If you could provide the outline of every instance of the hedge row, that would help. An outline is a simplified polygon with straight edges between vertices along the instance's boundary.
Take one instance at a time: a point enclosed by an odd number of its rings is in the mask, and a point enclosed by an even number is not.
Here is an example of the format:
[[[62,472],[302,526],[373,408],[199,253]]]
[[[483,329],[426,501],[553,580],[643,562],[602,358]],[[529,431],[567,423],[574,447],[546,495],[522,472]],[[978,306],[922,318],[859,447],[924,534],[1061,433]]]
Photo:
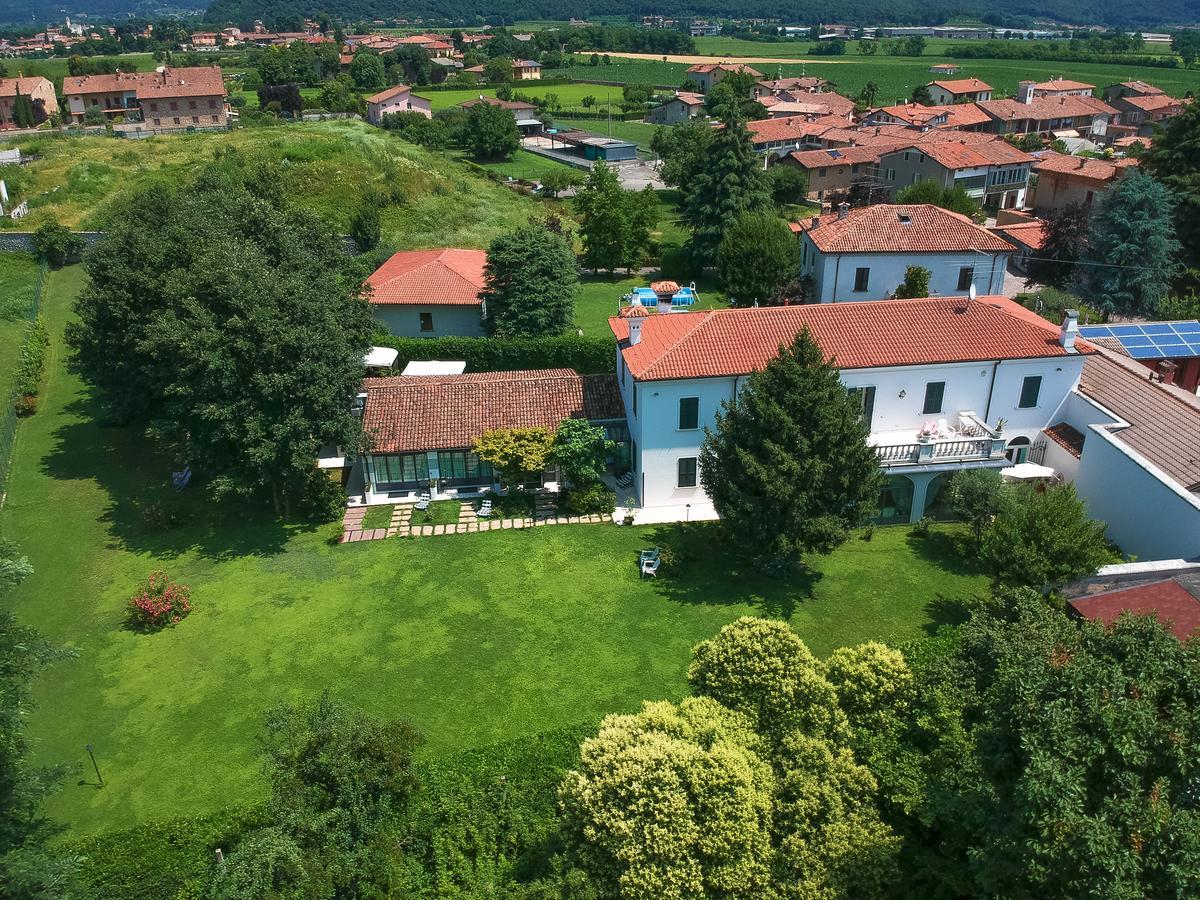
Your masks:
[[[543,872],[557,826],[556,789],[566,771],[578,762],[580,742],[596,733],[595,723],[580,724],[460,753],[416,766],[420,786],[398,824],[398,845],[404,847],[398,896],[504,896],[513,879],[531,880]],[[200,897],[217,849],[234,850],[241,835],[267,824],[264,807],[256,806],[158,822],[66,842],[62,853],[82,857],[82,895],[95,900],[190,900]]]
[[[15,403],[18,413],[31,414],[35,407],[34,399],[38,393],[45,361],[45,357],[49,342],[49,336],[43,318],[39,315],[30,325],[25,335],[18,359],[14,384]]]
[[[615,353],[612,339],[571,335],[549,337],[497,339],[458,337],[424,338],[406,338],[390,337],[381,340],[382,345],[398,349],[397,365],[401,370],[409,361],[446,360],[465,360],[468,372],[483,372],[525,369],[570,368],[582,374],[615,373]]]

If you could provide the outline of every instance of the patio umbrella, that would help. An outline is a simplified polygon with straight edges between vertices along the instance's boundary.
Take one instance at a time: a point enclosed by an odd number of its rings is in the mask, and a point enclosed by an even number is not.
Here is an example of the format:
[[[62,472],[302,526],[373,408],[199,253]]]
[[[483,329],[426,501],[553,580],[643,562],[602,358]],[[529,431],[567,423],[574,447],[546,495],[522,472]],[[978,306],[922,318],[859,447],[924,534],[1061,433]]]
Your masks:
[[[1021,463],[999,470],[1003,478],[1010,480],[1024,480],[1047,479],[1052,478],[1056,474],[1054,468],[1030,463]]]

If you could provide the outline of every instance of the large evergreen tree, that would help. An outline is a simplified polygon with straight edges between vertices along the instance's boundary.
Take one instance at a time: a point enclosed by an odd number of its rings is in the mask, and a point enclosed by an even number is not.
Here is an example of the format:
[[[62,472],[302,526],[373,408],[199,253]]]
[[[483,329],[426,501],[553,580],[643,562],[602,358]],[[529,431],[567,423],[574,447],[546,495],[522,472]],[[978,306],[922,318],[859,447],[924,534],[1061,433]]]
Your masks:
[[[726,233],[741,213],[767,208],[772,201],[760,158],[754,151],[744,117],[732,105],[723,108],[723,126],[715,135],[702,156],[699,169],[690,179],[681,206],[683,218],[692,231],[691,247],[694,254],[705,263],[711,262]]]
[[[1079,203],[1052,208],[1044,217],[1044,239],[1041,247],[1028,262],[1029,283],[1064,288],[1071,284],[1075,273],[1075,263],[1086,253],[1090,224],[1090,212],[1087,206]]]
[[[531,224],[495,238],[488,248],[484,288],[481,294],[485,304],[487,329],[496,337],[538,336],[562,333],[571,324],[579,281],[576,261],[565,239],[541,226]]]
[[[295,499],[306,498],[327,514],[338,504],[329,480],[314,467],[321,445],[358,446],[361,430],[348,402],[361,385],[362,361],[372,327],[369,308],[362,294],[363,273],[334,231],[317,216],[286,203],[274,173],[230,154],[205,169],[192,186],[156,184],[132,195],[109,217],[104,240],[91,249],[85,265],[89,281],[76,302],[77,321],[67,334],[76,354],[72,363],[117,420],[138,423],[174,457],[179,468],[189,465],[197,478],[219,494],[264,491],[285,514]]]
[[[713,430],[707,430],[700,454],[700,479],[721,518],[726,533],[749,557],[778,565],[803,552],[828,553],[846,539],[850,528],[862,523],[875,508],[880,490],[879,462],[874,450],[867,445],[868,428],[857,401],[845,390],[833,365],[826,361],[823,352],[806,329],[761,370],[750,375],[734,403],[724,403]]]
[[[1141,157],[1141,166],[1159,181],[1171,189],[1176,198],[1175,221],[1178,238],[1181,242],[1185,264],[1193,268],[1200,268],[1200,105],[1193,102],[1187,106],[1182,114],[1169,121],[1163,132],[1155,137],[1150,148]],[[1196,44],[1200,44],[1200,32],[1193,32]]]
[[[727,232],[718,249],[717,266],[724,292],[739,305],[746,306],[774,302],[780,299],[780,291],[797,276],[800,264],[800,245],[782,218],[772,211],[742,213]]]
[[[470,106],[461,132],[466,147],[477,160],[488,161],[511,157],[520,146],[520,133],[514,116],[509,110],[482,101]]]
[[[1080,294],[1105,312],[1128,316],[1152,316],[1157,306],[1167,294],[1172,280],[1179,268],[1179,243],[1176,239],[1172,216],[1176,202],[1170,190],[1150,176],[1132,168],[1103,194],[1091,219],[1087,252],[1076,274]]]
[[[674,126],[662,126],[656,129],[651,141],[651,150],[661,158],[659,173],[665,184],[677,187],[686,196],[689,191],[693,177],[703,169],[708,150],[717,133],[706,119],[696,117]]]

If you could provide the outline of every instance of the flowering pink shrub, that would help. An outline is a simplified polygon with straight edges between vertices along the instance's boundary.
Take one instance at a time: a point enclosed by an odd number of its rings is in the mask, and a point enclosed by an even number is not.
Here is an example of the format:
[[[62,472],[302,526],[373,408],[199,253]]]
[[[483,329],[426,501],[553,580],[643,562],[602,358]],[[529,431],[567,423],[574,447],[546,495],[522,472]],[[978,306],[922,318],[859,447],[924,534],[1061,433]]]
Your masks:
[[[140,630],[153,631],[178,623],[191,612],[189,587],[172,582],[164,572],[156,571],[150,575],[146,584],[130,599],[128,609],[130,626]]]

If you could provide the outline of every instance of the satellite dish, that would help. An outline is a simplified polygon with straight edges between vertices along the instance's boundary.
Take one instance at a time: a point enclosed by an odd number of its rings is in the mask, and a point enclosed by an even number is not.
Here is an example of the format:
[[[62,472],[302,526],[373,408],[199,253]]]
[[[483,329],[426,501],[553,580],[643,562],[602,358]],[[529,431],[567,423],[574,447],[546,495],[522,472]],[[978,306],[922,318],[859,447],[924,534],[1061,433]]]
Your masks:
[[[969,288],[969,293],[968,295],[970,300],[975,300],[977,295],[976,287],[973,282]]]

